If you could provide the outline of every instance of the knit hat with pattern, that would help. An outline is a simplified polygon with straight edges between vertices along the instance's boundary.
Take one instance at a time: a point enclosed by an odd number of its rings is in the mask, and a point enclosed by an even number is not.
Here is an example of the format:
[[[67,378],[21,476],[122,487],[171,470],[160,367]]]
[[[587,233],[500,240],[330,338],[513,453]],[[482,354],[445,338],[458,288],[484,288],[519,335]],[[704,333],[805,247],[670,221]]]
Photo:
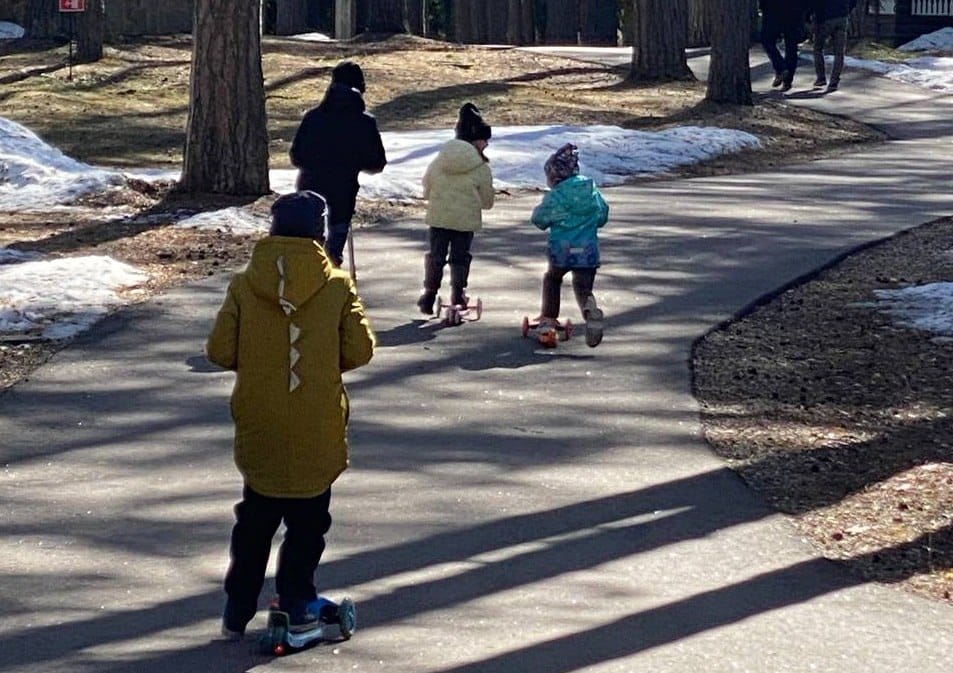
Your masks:
[[[579,157],[578,148],[570,142],[561,147],[551,156],[547,160],[544,165],[544,169],[548,184],[554,186],[566,179],[579,173]]]

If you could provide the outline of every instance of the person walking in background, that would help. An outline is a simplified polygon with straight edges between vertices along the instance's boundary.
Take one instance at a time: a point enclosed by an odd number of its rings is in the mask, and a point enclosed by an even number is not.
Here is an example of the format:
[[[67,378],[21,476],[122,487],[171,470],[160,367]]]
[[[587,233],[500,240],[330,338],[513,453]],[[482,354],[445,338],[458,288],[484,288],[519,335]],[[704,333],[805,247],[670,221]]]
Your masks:
[[[543,278],[539,333],[555,332],[560,309],[560,294],[563,277],[571,271],[575,299],[586,322],[586,341],[588,346],[594,347],[601,343],[603,335],[603,313],[592,294],[597,269],[600,265],[598,230],[607,223],[609,208],[602,195],[591,179],[579,174],[579,153],[575,145],[565,144],[545,162],[544,169],[550,190],[532,212],[531,221],[540,230],[549,230],[548,257],[549,266]]]
[[[804,38],[804,27],[805,13],[804,0],[758,0],[762,14],[761,35],[761,42],[775,72],[772,87],[780,87],[783,92],[791,89],[798,64],[798,45]],[[783,57],[776,43],[783,37],[784,43],[784,52]]]
[[[225,578],[226,601],[221,632],[228,640],[239,640],[257,610],[257,602],[264,581],[273,536],[283,521],[286,528],[278,559],[276,582],[280,610],[288,613],[292,631],[312,629],[318,619],[311,606],[317,597],[313,576],[325,547],[325,536],[331,525],[329,510],[331,485],[348,465],[347,429],[349,404],[340,373],[367,364],[373,355],[375,340],[350,275],[333,268],[318,241],[325,216],[325,200],[311,191],[280,196],[272,207],[273,220],[270,235],[257,242],[247,268],[233,277],[206,344],[208,360],[237,374],[231,400],[231,412],[235,423],[234,458],[244,480],[243,497],[235,508],[236,522],[231,535],[231,562]]]
[[[828,91],[837,91],[844,64],[847,38],[848,16],[856,5],[856,0],[810,0],[809,10],[812,16],[813,34],[813,55],[816,77],[814,86],[818,88],[826,86]],[[830,40],[833,56],[833,61],[829,83],[826,77],[826,66],[824,53],[825,45]]]
[[[366,87],[363,71],[357,63],[344,60],[333,69],[331,82],[320,104],[305,114],[293,140],[290,152],[291,163],[299,170],[296,189],[316,191],[328,201],[329,215],[325,245],[326,250],[334,265],[341,265],[359,188],[358,176],[360,172],[380,173],[388,163],[376,121],[367,111],[363,96]]]
[[[444,267],[449,259],[451,279],[451,305],[466,306],[468,302],[465,292],[467,286],[472,256],[470,250],[474,234],[482,228],[482,210],[490,209],[494,203],[492,175],[487,158],[484,153],[491,137],[491,127],[484,121],[478,108],[472,103],[466,103],[460,108],[455,129],[455,137],[444,144],[436,157],[428,166],[422,179],[423,197],[427,200],[426,221],[428,228],[429,251],[425,256],[424,289],[416,304],[422,313],[432,315],[437,294],[442,281]]]

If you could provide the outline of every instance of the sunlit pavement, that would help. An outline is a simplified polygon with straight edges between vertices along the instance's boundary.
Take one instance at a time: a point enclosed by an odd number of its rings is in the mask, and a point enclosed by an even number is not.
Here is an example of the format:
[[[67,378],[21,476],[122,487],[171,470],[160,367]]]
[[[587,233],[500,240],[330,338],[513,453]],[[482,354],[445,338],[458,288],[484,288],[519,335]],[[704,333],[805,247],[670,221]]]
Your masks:
[[[212,279],[108,319],[0,400],[0,671],[86,671],[131,672],[285,670],[439,672],[782,672],[949,673],[952,608],[864,582],[821,559],[711,454],[701,437],[687,363],[692,341],[749,303],[857,245],[951,212],[951,99],[857,72],[846,72],[841,92],[825,98],[793,97],[796,104],[829,106],[890,129],[903,139],[834,160],[792,166],[780,174],[750,174],[606,189],[612,209],[596,289],[609,321],[604,343],[590,350],[579,337],[546,352],[519,334],[522,316],[537,314],[545,237],[527,222],[536,195],[507,199],[495,208],[474,246],[471,292],[486,304],[481,321],[446,329],[413,313],[423,265],[425,227],[419,220],[359,230],[355,234],[360,286],[382,346],[372,364],[348,377],[352,403],[352,468],[333,489],[334,524],[317,581],[332,598],[350,594],[358,603],[360,627],[352,641],[275,660],[258,656],[253,638],[236,645],[217,641],[231,512],[241,485],[231,461],[227,403],[232,377],[208,367],[200,351],[227,279]],[[567,287],[563,313],[578,318]],[[755,89],[767,92],[763,71],[756,68]]]

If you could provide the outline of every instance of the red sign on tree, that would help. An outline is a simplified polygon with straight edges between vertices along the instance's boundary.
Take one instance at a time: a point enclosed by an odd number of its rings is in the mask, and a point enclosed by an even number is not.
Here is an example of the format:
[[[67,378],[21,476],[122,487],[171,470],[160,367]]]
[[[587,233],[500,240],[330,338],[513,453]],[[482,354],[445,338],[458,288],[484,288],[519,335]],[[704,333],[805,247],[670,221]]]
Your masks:
[[[59,0],[59,12],[82,12],[86,11],[86,0]]]

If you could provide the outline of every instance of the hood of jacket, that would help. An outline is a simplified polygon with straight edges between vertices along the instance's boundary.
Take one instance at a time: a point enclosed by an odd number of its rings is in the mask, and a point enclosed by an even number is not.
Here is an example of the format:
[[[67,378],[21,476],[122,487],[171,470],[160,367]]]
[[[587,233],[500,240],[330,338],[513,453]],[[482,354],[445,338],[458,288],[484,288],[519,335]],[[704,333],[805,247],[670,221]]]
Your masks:
[[[592,179],[581,175],[574,175],[560,182],[551,191],[551,198],[555,201],[571,215],[577,218],[583,218],[598,209],[596,188]]]
[[[331,274],[331,266],[325,252],[318,243],[310,239],[296,237],[268,236],[257,243],[245,272],[250,287],[257,296],[280,305],[288,316],[294,313],[326,285]]]
[[[366,104],[360,92],[341,83],[332,83],[328,88],[323,99],[317,108],[324,112],[332,114],[356,114],[363,113],[366,108]]]
[[[448,174],[461,174],[470,172],[485,162],[477,149],[469,142],[457,139],[453,139],[444,144],[435,160],[436,168]]]

